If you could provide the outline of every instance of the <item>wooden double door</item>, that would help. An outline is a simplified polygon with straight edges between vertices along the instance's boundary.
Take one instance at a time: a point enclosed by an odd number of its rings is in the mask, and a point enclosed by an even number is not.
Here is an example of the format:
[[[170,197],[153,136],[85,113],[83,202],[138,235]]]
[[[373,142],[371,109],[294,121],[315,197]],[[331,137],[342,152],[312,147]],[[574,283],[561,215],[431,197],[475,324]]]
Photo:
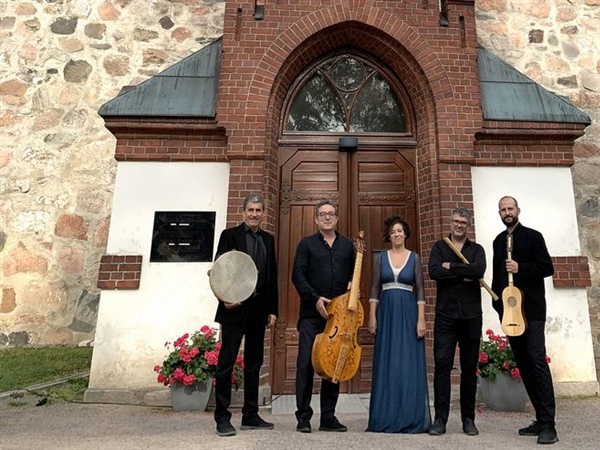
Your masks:
[[[299,309],[299,298],[291,280],[291,275],[297,244],[303,237],[317,232],[314,217],[314,206],[321,199],[328,198],[339,204],[338,232],[355,239],[360,229],[365,231],[365,249],[360,284],[360,300],[365,311],[365,322],[359,331],[359,343],[362,348],[361,364],[355,378],[342,384],[341,392],[360,393],[370,391],[373,348],[373,339],[367,328],[370,289],[373,261],[377,252],[390,247],[382,239],[382,228],[385,218],[391,215],[402,215],[409,223],[413,233],[406,246],[413,250],[419,249],[416,210],[415,147],[394,144],[373,145],[350,152],[344,152],[326,145],[319,148],[295,145],[279,147],[279,177],[280,183],[278,229],[278,255],[280,315],[275,332],[271,369],[273,394],[290,394],[295,392],[295,377],[298,342],[297,324]]]

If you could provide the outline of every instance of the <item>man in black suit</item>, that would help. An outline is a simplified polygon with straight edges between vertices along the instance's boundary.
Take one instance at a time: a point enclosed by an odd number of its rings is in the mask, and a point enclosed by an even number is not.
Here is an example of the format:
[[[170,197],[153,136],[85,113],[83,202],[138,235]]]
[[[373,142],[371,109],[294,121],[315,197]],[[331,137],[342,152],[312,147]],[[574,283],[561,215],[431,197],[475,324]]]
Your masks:
[[[274,425],[263,420],[259,415],[258,394],[260,371],[263,362],[265,327],[274,327],[278,311],[278,296],[275,242],[273,235],[264,231],[260,227],[264,210],[264,201],[261,195],[253,194],[245,198],[243,205],[244,222],[235,227],[222,230],[215,259],[227,252],[235,250],[250,254],[258,270],[258,279],[256,289],[252,296],[243,302],[231,304],[219,301],[215,321],[221,324],[221,347],[215,380],[216,407],[214,415],[216,426],[216,431],[219,436],[234,436],[237,430],[231,425],[231,413],[228,409],[231,402],[232,372],[242,339],[244,336],[244,401],[242,412],[241,429],[273,429]]]
[[[537,444],[552,444],[558,441],[555,425],[555,401],[552,377],[546,358],[545,335],[546,305],[544,278],[554,274],[554,268],[543,237],[540,232],[522,225],[519,221],[520,210],[516,199],[507,195],[499,200],[499,214],[506,229],[497,236],[493,243],[493,273],[492,290],[499,294],[508,286],[508,272],[513,274],[514,286],[520,289],[523,294],[524,315],[527,322],[527,330],[520,336],[508,337],[525,387],[536,414],[536,420],[529,426],[519,430],[519,436],[538,436]],[[510,233],[513,238],[512,259],[507,259],[507,237]],[[503,309],[502,300],[492,303],[502,321]]]

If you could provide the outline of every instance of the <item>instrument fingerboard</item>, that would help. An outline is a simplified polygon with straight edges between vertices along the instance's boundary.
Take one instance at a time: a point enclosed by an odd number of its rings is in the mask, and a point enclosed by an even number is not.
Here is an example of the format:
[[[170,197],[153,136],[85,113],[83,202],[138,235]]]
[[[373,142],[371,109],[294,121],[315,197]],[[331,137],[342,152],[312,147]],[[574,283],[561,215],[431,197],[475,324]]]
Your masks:
[[[507,237],[507,257],[508,259],[512,259],[512,255],[513,239],[512,234],[508,234]],[[512,272],[508,272],[508,277],[509,285],[513,286],[513,274]]]

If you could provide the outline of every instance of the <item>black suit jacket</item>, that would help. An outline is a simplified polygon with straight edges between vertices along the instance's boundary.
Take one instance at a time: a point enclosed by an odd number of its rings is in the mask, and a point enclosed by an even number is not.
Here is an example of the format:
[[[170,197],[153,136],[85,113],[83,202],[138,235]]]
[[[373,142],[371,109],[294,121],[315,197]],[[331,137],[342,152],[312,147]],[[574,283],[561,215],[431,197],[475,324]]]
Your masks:
[[[520,289],[523,294],[524,313],[526,320],[533,320],[546,321],[546,304],[544,278],[550,276],[554,273],[554,268],[543,237],[541,233],[518,223],[513,232],[513,242],[512,259],[518,263],[519,267],[518,273],[513,275],[514,286]],[[493,243],[493,271],[492,290],[501,296],[504,289],[508,284],[508,275],[505,265],[505,260],[507,256],[507,231],[505,230],[496,237]],[[502,318],[503,304],[501,299],[491,303]]]
[[[266,279],[263,292],[259,292],[246,300],[238,307],[227,309],[221,300],[216,313],[215,321],[219,323],[242,323],[249,320],[260,321],[266,325],[268,321],[268,314],[278,315],[278,302],[277,271],[275,247],[275,241],[273,235],[262,230],[261,232],[266,249],[267,268]],[[234,250],[248,253],[246,242],[245,227],[243,223],[235,227],[223,230],[220,237],[215,258],[229,251]]]

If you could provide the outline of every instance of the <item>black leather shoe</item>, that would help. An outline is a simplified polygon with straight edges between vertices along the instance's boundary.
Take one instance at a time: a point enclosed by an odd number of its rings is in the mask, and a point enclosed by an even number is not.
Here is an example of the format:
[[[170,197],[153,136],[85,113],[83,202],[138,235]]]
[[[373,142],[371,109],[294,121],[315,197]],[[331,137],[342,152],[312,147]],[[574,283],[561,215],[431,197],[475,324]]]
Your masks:
[[[308,420],[300,420],[297,425],[296,431],[303,433],[311,433],[312,429],[311,428],[310,421]]]
[[[434,436],[440,436],[446,433],[446,426],[443,420],[441,419],[436,419],[433,424],[431,428],[429,429],[428,434]]]
[[[270,430],[274,428],[274,423],[267,422],[257,415],[249,417],[243,417],[241,424],[241,430],[248,430],[257,429]]]
[[[533,421],[528,427],[522,428],[518,430],[518,434],[522,436],[538,436],[540,433],[541,424],[536,421]]]
[[[217,435],[222,437],[233,436],[236,434],[236,430],[228,420],[227,422],[217,423],[216,428],[216,433]]]
[[[337,418],[334,418],[333,420],[323,423],[322,422],[319,428],[319,431],[334,432],[345,432],[347,431],[347,427],[343,425],[339,422]]]
[[[540,430],[537,441],[538,444],[553,444],[559,441],[556,430],[554,426],[549,424],[540,424]]]
[[[468,418],[470,419],[465,419],[463,422],[463,431],[466,435],[471,436],[475,436],[479,434],[479,432],[477,428],[474,423],[473,419]]]

